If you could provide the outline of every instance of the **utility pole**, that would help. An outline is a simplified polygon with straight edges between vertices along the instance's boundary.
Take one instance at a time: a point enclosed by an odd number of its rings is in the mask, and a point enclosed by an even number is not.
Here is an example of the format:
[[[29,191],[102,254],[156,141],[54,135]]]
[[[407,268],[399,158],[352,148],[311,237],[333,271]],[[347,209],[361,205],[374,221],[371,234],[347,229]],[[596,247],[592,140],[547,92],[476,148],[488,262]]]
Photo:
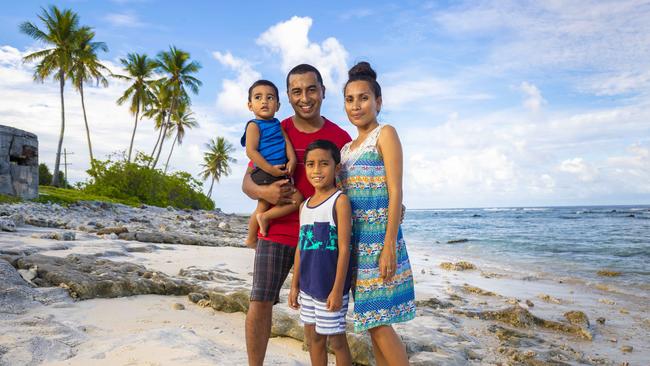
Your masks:
[[[64,183],[67,183],[67,167],[68,165],[72,165],[72,163],[67,163],[67,156],[69,155],[73,155],[74,153],[75,152],[67,153],[67,148],[64,148],[64,153],[63,151],[64,159]]]

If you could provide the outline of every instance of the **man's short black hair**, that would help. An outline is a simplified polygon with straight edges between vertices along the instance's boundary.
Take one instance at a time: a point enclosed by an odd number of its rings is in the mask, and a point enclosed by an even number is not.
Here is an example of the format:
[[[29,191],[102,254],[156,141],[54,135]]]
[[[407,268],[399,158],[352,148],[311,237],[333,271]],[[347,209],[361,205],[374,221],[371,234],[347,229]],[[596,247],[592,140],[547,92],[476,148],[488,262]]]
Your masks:
[[[262,79],[254,82],[250,87],[248,91],[248,100],[250,103],[252,96],[252,92],[255,87],[262,85],[268,86],[272,87],[275,93],[276,100],[280,99],[279,98],[279,93],[278,89],[274,83],[270,81]]]
[[[340,151],[338,147],[332,142],[328,140],[316,140],[309,144],[305,151],[304,162],[308,161],[307,160],[308,153],[313,150],[320,149],[326,150],[330,152],[332,157],[336,164],[339,164],[341,160]]]
[[[323,80],[321,75],[319,71],[314,66],[307,64],[299,64],[290,70],[288,74],[287,73],[286,81],[287,91],[289,88],[289,79],[291,75],[296,74],[305,74],[311,72],[315,73],[317,79],[319,83],[323,86]]]

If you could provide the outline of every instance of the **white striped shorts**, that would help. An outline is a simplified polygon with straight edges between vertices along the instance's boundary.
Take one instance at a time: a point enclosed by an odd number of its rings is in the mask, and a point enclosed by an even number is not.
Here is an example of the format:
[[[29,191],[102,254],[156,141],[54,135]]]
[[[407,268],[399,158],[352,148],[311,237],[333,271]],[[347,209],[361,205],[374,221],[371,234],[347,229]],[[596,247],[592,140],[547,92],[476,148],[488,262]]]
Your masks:
[[[327,304],[310,296],[301,290],[299,295],[300,309],[300,320],[305,325],[315,325],[315,332],[322,335],[331,335],[346,333],[346,316],[348,308],[349,293],[342,297],[342,306],[340,310],[333,312],[327,310]]]

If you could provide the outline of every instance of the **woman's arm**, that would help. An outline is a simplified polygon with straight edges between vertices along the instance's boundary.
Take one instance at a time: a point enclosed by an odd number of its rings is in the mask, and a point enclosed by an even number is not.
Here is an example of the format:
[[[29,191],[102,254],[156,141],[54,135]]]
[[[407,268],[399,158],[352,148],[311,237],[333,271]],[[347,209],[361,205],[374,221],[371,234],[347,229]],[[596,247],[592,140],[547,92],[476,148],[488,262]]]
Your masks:
[[[395,272],[396,268],[396,242],[401,218],[402,208],[402,190],[403,156],[402,149],[400,141],[396,131],[392,126],[386,124],[381,131],[378,140],[378,148],[383,158],[386,174],[386,180],[389,200],[388,211],[388,219],[384,244],[384,248],[380,257],[380,271],[384,279],[390,279]]]

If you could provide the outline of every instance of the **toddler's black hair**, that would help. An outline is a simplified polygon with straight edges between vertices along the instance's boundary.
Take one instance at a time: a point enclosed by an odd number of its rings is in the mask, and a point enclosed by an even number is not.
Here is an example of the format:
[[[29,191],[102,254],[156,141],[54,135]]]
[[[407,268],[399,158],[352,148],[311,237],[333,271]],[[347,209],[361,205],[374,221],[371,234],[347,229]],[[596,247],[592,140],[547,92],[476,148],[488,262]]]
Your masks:
[[[339,164],[341,160],[340,151],[338,147],[332,142],[328,140],[324,140],[316,140],[309,144],[305,151],[304,162],[306,162],[308,153],[313,150],[320,149],[326,150],[330,152],[335,163]]]
[[[268,86],[272,87],[275,93],[276,99],[277,101],[279,98],[279,92],[277,87],[273,82],[266,80],[262,79],[254,82],[250,87],[248,91],[248,100],[250,103],[252,96],[252,92],[254,88],[261,85]]]

